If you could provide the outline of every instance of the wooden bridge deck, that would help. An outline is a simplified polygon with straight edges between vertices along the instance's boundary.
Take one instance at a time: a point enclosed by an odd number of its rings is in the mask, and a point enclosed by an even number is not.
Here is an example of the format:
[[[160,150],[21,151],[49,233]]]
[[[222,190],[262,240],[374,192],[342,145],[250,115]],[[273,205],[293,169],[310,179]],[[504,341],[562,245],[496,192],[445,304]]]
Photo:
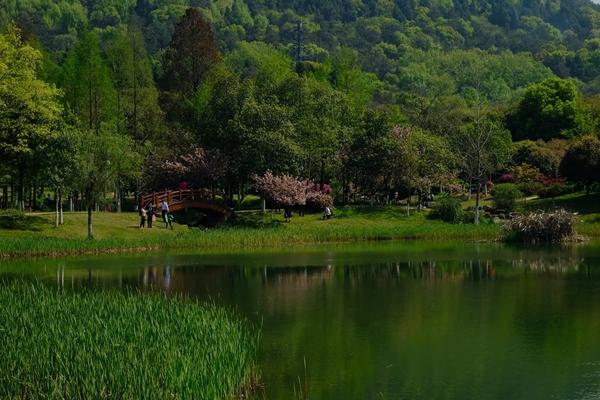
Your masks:
[[[174,212],[186,209],[198,209],[220,214],[227,217],[231,214],[231,210],[227,206],[224,201],[216,200],[210,191],[204,190],[175,190],[141,195],[140,205],[146,207],[152,204],[159,209],[162,202],[166,200],[169,205],[170,212]]]

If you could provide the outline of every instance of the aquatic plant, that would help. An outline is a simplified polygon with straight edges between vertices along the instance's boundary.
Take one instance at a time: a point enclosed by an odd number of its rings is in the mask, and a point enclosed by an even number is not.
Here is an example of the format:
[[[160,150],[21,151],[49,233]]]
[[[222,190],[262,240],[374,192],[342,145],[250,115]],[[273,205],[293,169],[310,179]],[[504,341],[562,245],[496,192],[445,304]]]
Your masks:
[[[0,398],[45,399],[226,399],[234,397],[239,390],[250,383],[254,368],[257,337],[250,332],[245,324],[222,309],[211,305],[201,305],[193,301],[150,294],[88,291],[74,293],[44,286],[38,283],[0,282],[0,326],[3,350],[0,354]]]
[[[576,236],[575,225],[575,214],[562,210],[558,210],[553,212],[533,212],[528,214],[515,216],[504,225],[505,238],[510,241],[514,241],[524,243],[558,243],[572,239]]]

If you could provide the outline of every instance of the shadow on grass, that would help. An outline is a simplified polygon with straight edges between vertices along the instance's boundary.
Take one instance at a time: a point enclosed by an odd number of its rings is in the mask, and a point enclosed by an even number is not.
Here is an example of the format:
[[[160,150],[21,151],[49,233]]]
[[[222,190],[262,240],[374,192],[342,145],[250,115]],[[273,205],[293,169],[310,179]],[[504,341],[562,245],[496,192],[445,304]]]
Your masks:
[[[549,210],[557,208],[562,208],[570,211],[577,212],[583,215],[590,214],[600,213],[600,193],[587,195],[580,193],[582,194],[577,194],[554,199],[540,199],[527,204],[526,209],[530,211],[541,210]]]
[[[229,227],[254,228],[269,228],[273,229],[282,227],[285,223],[285,222],[274,218],[279,214],[273,214],[249,213],[247,214],[237,214],[236,217],[228,221],[224,226]]]
[[[16,230],[36,232],[42,231],[44,226],[48,224],[48,220],[41,217],[35,216],[23,216],[18,218],[9,216],[0,216],[0,229],[12,230]]]

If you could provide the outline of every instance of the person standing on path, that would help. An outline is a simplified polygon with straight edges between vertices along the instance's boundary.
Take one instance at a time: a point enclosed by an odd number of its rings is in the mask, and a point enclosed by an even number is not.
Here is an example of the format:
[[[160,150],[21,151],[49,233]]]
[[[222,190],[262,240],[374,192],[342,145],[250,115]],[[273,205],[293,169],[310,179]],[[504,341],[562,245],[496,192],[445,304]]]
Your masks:
[[[166,223],[164,224],[168,224],[168,221],[169,207],[168,203],[165,199],[161,204],[161,209],[163,221]]]
[[[165,223],[165,229],[167,229],[170,224],[171,226],[171,230],[173,229],[173,225],[172,225],[171,225],[171,220],[169,218],[169,204],[165,199],[160,206],[160,210],[162,211],[163,220]]]
[[[146,228],[145,227],[147,215],[147,211],[143,205],[140,210],[140,229]]]
[[[147,222],[148,228],[152,228],[152,224],[155,212],[153,205],[150,205],[147,211]]]

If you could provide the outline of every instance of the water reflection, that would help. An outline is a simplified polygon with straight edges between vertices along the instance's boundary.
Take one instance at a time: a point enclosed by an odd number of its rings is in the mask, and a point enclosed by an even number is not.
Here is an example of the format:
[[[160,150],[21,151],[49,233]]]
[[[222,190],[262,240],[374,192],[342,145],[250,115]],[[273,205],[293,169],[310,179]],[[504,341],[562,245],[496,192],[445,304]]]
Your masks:
[[[260,364],[269,399],[291,398],[299,385],[308,390],[310,399],[571,399],[600,398],[600,288],[600,247],[594,245],[563,249],[538,249],[508,248],[496,245],[464,246],[443,246],[431,249],[385,245],[381,247],[318,249],[287,253],[199,256],[131,256],[0,264],[0,275],[5,279],[40,279],[61,287],[132,288],[186,295],[219,303],[236,310],[262,329]]]

